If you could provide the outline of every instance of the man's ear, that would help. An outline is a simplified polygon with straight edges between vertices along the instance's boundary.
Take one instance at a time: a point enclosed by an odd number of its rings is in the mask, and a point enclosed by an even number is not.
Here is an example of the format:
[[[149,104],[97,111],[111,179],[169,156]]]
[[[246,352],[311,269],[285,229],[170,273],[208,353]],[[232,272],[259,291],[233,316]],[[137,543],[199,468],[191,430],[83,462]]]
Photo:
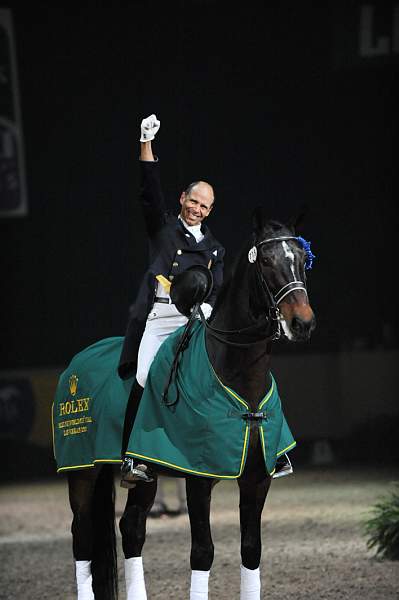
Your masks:
[[[181,205],[183,205],[186,195],[185,191],[184,191],[181,193],[180,200],[179,200]]]

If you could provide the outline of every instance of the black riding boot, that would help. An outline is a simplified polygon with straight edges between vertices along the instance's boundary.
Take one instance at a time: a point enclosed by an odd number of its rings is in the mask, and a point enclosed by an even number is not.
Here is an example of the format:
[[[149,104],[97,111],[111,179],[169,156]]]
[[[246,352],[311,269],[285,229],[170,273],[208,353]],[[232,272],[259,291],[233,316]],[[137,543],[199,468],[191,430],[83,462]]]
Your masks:
[[[153,478],[147,466],[143,464],[137,464],[137,459],[125,456],[133,426],[137,413],[142,395],[143,389],[135,379],[130,393],[126,409],[123,429],[121,453],[122,461],[121,473],[122,473],[121,487],[128,488],[134,487],[136,482],[140,481],[147,482],[153,481]]]
[[[121,453],[122,459],[124,459],[126,452],[129,440],[133,426],[137,413],[142,395],[143,389],[135,378],[128,400],[125,414],[123,430],[122,441]]]

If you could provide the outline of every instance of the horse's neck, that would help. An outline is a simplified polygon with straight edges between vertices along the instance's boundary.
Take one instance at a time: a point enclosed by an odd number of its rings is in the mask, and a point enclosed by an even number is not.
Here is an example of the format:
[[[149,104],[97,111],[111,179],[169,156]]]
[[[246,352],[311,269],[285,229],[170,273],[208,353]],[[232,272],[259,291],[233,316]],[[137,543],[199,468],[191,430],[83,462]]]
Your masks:
[[[271,343],[266,340],[255,343],[249,346],[238,347],[225,344],[211,335],[207,335],[207,349],[210,360],[215,371],[223,383],[234,390],[255,410],[265,395],[270,386],[270,369]],[[241,281],[241,286],[230,285],[223,299],[223,305],[217,307],[212,319],[212,326],[224,330],[234,330],[252,325],[249,318],[247,281]]]
[[[271,384],[270,372],[270,344],[260,344],[247,348],[238,348],[225,345],[211,336],[207,336],[207,347],[209,358],[214,369],[221,381],[236,392],[241,397],[255,410],[265,395]]]

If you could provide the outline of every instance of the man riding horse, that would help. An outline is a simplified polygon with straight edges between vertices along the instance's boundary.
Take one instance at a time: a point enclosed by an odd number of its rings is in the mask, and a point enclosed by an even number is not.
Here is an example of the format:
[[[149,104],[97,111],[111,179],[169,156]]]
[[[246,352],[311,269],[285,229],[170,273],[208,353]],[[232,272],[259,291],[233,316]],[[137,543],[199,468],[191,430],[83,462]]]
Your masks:
[[[204,181],[197,181],[189,185],[180,197],[181,212],[178,217],[169,213],[166,208],[160,182],[159,163],[152,150],[152,141],[160,128],[160,122],[154,114],[141,121],[141,150],[140,157],[141,183],[140,198],[150,245],[149,255],[150,264],[141,284],[128,324],[118,368],[119,377],[126,379],[136,374],[127,405],[124,423],[122,445],[122,487],[133,487],[135,481],[152,481],[152,475],[148,467],[125,455],[129,438],[151,364],[160,346],[167,336],[186,323],[189,306],[202,301],[201,307],[205,317],[209,318],[223,279],[223,261],[225,250],[203,223],[213,209],[214,195],[212,186]],[[190,296],[187,306],[177,308],[170,295],[170,285],[193,266],[197,271],[184,276],[184,284],[180,284],[180,298]],[[212,290],[209,281],[213,280]]]
[[[214,554],[210,523],[210,503],[213,486],[221,479],[236,479],[239,487],[241,545],[240,600],[260,600],[261,516],[271,479],[291,470],[286,453],[296,445],[284,416],[277,386],[270,369],[271,345],[282,336],[293,342],[308,341],[315,326],[315,319],[307,293],[305,270],[311,269],[313,257],[309,242],[297,235],[298,218],[286,224],[265,218],[260,208],[253,214],[252,231],[235,260],[230,278],[224,283],[208,321],[199,306],[212,298],[212,263],[201,260],[197,242],[184,246],[185,226],[181,224],[180,248],[174,247],[173,262],[178,263],[176,250],[189,249],[198,256],[191,266],[172,273],[173,279],[162,279],[169,271],[158,269],[157,260],[161,244],[155,245],[148,277],[153,318],[148,314],[147,326],[154,339],[159,331],[151,332],[151,325],[162,318],[182,318],[186,325],[171,333],[159,348],[149,370],[143,397],[125,453],[157,473],[185,476],[191,533],[190,565],[191,569],[190,600],[208,599],[208,582]],[[71,529],[79,600],[116,599],[118,578],[115,526],[115,492],[112,465],[120,462],[121,429],[135,372],[123,381],[117,373],[124,338],[120,336],[98,341],[75,355],[60,377],[52,409],[55,458],[58,472],[67,472],[69,497],[73,518]],[[142,554],[146,530],[146,520],[155,498],[156,484],[144,469],[134,467],[137,486],[128,492],[124,511],[119,523],[124,559],[127,600],[146,599]],[[168,294],[154,286],[158,280],[171,283],[168,302],[154,302],[154,298],[167,298]],[[158,311],[159,306],[174,307],[174,317]],[[172,234],[178,231],[179,222],[176,218]],[[213,255],[212,245],[206,251]]]

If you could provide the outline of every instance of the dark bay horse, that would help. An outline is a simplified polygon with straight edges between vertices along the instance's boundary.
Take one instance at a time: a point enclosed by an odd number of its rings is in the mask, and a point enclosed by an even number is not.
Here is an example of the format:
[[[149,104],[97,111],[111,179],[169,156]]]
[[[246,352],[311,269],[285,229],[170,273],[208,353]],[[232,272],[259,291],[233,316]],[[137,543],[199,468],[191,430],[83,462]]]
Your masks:
[[[207,355],[214,370],[221,382],[245,400],[249,407],[246,417],[250,431],[245,465],[237,479],[240,496],[241,564],[241,600],[260,599],[261,515],[272,477],[266,468],[259,423],[265,416],[258,408],[271,384],[270,364],[272,343],[282,337],[294,342],[308,341],[315,326],[315,318],[307,296],[305,269],[310,268],[313,257],[308,243],[296,234],[297,223],[283,224],[273,220],[265,221],[260,210],[254,216],[253,233],[238,256],[229,278],[225,281],[209,322],[204,323]],[[85,600],[92,598],[111,600],[117,596],[114,496],[114,473],[111,465],[98,465],[94,468],[68,472],[69,495],[73,516],[72,528],[74,556],[77,566],[78,599]],[[190,600],[206,600],[208,596],[208,578],[214,555],[210,524],[211,492],[218,479],[169,471],[151,463],[151,468],[159,473],[186,477],[187,502],[192,538],[190,561],[192,571]],[[129,490],[125,509],[119,524],[125,561],[127,600],[144,600],[146,596],[141,555],[146,535],[146,520],[155,498],[156,486],[156,481],[138,484],[134,489]]]

